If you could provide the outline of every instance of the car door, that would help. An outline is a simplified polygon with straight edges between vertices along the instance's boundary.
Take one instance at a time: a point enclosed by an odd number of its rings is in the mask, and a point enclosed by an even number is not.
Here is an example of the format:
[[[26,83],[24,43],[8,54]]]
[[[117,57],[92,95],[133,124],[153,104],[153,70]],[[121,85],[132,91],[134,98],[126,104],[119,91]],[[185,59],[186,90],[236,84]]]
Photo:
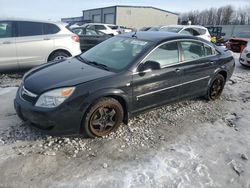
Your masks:
[[[186,40],[188,41],[180,41],[180,45],[182,54],[182,61],[179,68],[182,71],[181,80],[180,97],[182,98],[199,95],[202,95],[206,93],[209,81],[214,72],[215,68],[215,64],[217,60],[216,53],[214,49],[210,46],[204,43],[196,41],[190,41]]]
[[[47,58],[49,54],[52,50],[54,46],[54,42],[53,38],[49,35],[44,35],[44,27],[43,23],[37,22],[36,22],[19,21],[17,25],[18,25],[18,37],[16,38],[16,42],[18,61],[19,65],[21,69],[30,68],[41,64],[47,62]]]
[[[0,21],[0,71],[2,71],[10,69],[18,69],[18,63],[16,51],[16,43],[14,34],[15,29],[14,24],[12,21]]]
[[[179,67],[179,52],[177,42],[169,42],[171,43],[166,43],[159,46],[150,53],[145,59],[142,63],[149,62],[147,61],[152,61],[160,63],[161,68],[158,70],[149,70],[142,72],[138,71],[134,73],[133,78],[133,104],[135,112],[143,110],[176,100],[179,98],[179,87],[180,81],[179,74],[181,73]]]

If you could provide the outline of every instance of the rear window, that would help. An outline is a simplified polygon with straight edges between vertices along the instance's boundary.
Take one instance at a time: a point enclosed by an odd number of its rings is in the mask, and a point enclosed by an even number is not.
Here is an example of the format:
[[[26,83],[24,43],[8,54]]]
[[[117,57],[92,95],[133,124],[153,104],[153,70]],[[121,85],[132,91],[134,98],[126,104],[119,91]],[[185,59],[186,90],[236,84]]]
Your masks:
[[[113,30],[117,30],[118,28],[118,26],[114,26],[110,25],[108,27],[112,29]]]
[[[163,31],[176,33],[181,32],[179,31],[183,28],[177,27],[165,27],[159,30]]]
[[[43,33],[43,25],[42,23],[34,22],[18,22],[18,27],[19,27],[18,31],[18,35],[22,37],[27,36],[33,36],[42,35]]]
[[[200,33],[200,35],[205,35],[207,31],[206,29],[199,28],[195,28],[193,29]]]
[[[187,41],[185,42],[181,42],[181,46],[183,51],[184,59],[184,61],[188,61],[198,59],[204,56],[205,56],[203,44],[198,42],[193,42]]]
[[[59,32],[60,31],[59,27],[53,24],[45,23],[44,26],[44,34],[55,34]]]

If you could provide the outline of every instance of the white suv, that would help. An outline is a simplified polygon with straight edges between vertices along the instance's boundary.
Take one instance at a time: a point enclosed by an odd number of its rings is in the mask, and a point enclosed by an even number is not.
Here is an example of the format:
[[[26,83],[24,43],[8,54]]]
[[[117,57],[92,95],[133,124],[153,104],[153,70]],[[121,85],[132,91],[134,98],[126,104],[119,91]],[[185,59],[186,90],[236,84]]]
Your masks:
[[[240,60],[239,61],[242,65],[247,66],[249,66],[250,68],[250,41],[249,43],[248,41],[247,46],[242,52],[240,56]]]
[[[119,26],[110,24],[94,23],[86,23],[88,24],[84,24],[83,26],[90,29],[95,30],[97,30],[109,35],[114,36],[122,33],[121,32],[119,29]]]
[[[204,26],[192,25],[172,25],[168,26],[161,26],[159,29],[159,31],[164,31],[178,33],[188,35],[196,36],[204,39],[208,41],[211,41],[211,36],[207,28],[203,27]]]
[[[46,62],[62,59],[71,56],[75,56],[81,54],[80,45],[80,38],[75,34],[68,30],[63,23],[46,22],[36,21],[32,21],[12,19],[0,19],[0,71],[23,69],[31,68]]]

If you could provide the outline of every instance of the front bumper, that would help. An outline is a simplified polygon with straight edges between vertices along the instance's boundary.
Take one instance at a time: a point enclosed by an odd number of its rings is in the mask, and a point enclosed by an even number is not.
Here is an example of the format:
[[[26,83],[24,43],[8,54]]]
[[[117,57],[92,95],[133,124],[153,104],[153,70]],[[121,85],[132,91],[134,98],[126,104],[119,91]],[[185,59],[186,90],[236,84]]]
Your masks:
[[[31,103],[27,101],[26,101],[21,97],[19,93],[20,87],[17,92],[16,97],[14,101],[14,106],[16,111],[18,115],[22,120],[30,122],[32,126],[39,129],[47,134],[52,135],[78,135],[80,132],[81,123],[83,115],[83,113],[70,103],[63,104],[56,108],[51,109],[36,107]]]
[[[250,59],[245,57],[240,57],[239,61],[242,65],[249,66],[250,66]]]

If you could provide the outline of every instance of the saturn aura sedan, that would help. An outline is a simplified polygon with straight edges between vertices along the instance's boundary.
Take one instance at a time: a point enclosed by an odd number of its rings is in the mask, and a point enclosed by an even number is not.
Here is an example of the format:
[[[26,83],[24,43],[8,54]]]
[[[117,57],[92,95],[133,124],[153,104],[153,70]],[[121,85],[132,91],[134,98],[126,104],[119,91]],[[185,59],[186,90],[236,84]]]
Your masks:
[[[31,125],[43,130],[52,135],[84,135],[90,137],[101,137],[107,135],[118,128],[123,122],[126,124],[130,118],[142,112],[159,106],[186,98],[204,96],[209,100],[214,100],[219,98],[226,82],[231,76],[234,70],[235,64],[234,60],[230,52],[225,50],[220,49],[205,40],[196,37],[164,32],[139,32],[123,34],[109,39],[101,43],[84,53],[74,58],[43,65],[32,70],[25,75],[16,95],[15,102],[15,108],[20,118],[31,123]]]

